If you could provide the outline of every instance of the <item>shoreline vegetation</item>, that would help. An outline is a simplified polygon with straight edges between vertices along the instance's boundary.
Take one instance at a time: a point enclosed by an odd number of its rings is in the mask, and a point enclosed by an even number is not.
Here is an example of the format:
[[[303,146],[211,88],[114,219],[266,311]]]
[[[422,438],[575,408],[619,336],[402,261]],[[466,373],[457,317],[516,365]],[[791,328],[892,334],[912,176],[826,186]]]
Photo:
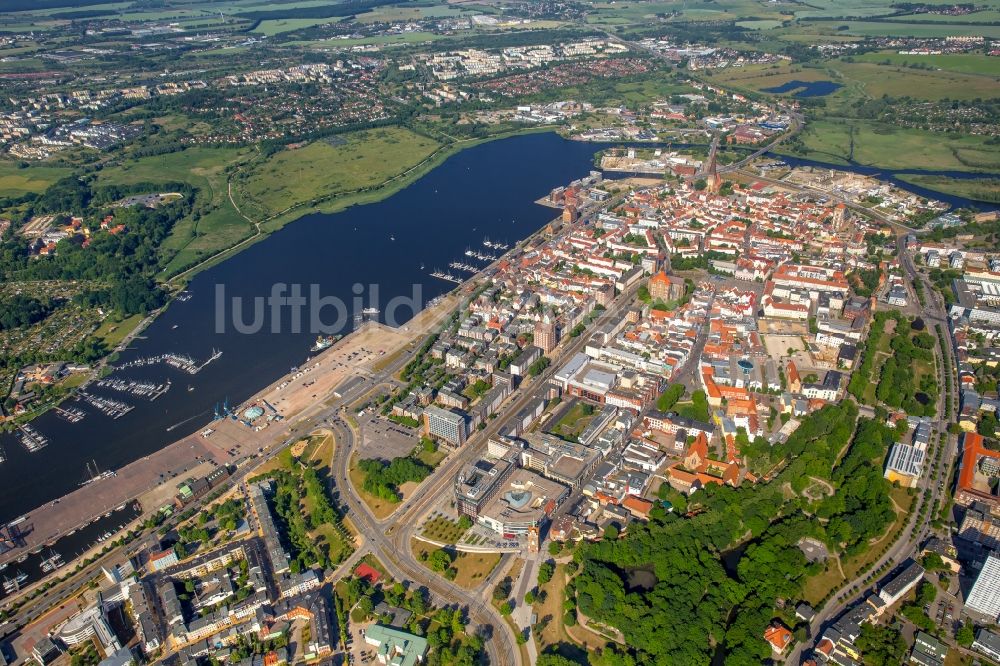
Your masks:
[[[143,317],[126,319],[113,324],[117,344],[109,347],[110,352],[96,365],[92,374],[83,384],[100,377],[132,340],[141,335],[167,309],[189,280],[202,271],[217,265],[308,214],[334,214],[352,206],[380,202],[409,186],[456,154],[486,142],[515,136],[557,130],[553,127],[530,127],[483,137],[439,140],[399,124],[348,133],[350,138],[321,139],[296,148],[285,148],[268,157],[273,158],[323,144],[335,149],[351,145],[351,139],[390,131],[388,144],[398,144],[408,133],[412,145],[433,146],[433,150],[425,154],[416,162],[386,173],[383,179],[344,191],[334,191],[298,201],[256,222],[245,214],[232,195],[232,177],[228,174],[223,184],[214,179],[226,167],[196,159],[188,177],[207,189],[210,202],[215,200],[222,184],[226,190],[223,203],[189,225],[190,243],[209,234],[195,225],[206,222],[217,240],[227,242],[208,256],[188,267],[166,277],[162,268],[159,281],[168,292],[167,300],[161,307]],[[164,156],[169,159],[164,173],[184,181],[178,172],[187,161],[177,158],[191,151],[196,158],[206,157],[206,149],[190,148],[185,151],[123,162],[97,174],[99,181],[109,177],[123,178],[127,182],[148,182],[152,160],[162,164]],[[10,426],[28,423],[73,397],[78,387],[73,387],[57,399],[10,422]],[[226,219],[232,224],[237,219],[257,230],[235,239],[227,233]],[[246,150],[207,149],[211,157],[221,159]],[[268,166],[268,158],[254,162],[256,156],[240,162],[238,168]],[[183,231],[194,216],[189,215],[174,225]],[[173,233],[164,243],[165,248],[177,243]],[[328,179],[312,183],[319,188],[333,181]],[[398,166],[398,162],[381,164],[383,168]],[[174,259],[185,250],[181,245]],[[224,165],[234,165],[234,161],[226,161]],[[238,203],[246,205],[247,199]]]
[[[261,202],[249,197],[230,179],[226,186],[233,185],[231,196],[225,203],[245,222],[255,226],[256,230],[224,247],[213,248],[210,255],[181,270],[170,270],[171,261],[164,270],[166,284],[183,284],[200,272],[212,267],[233,256],[238,252],[303,217],[312,214],[335,214],[353,206],[375,203],[388,198],[412,184],[453,156],[466,149],[491,141],[532,133],[556,130],[552,127],[537,128],[531,127],[480,138],[440,140],[422,132],[418,132],[401,125],[395,125],[352,133],[352,138],[362,134],[370,134],[388,130],[408,133],[434,144],[433,150],[415,162],[401,162],[393,166],[403,166],[402,170],[386,171],[383,179],[375,183],[366,183],[348,190],[336,190],[324,193],[321,189],[332,181],[315,182],[316,191],[300,195],[298,200],[275,212],[262,208]],[[319,144],[331,145],[328,140],[320,139],[299,148],[286,148],[261,161],[254,158],[241,163],[238,169],[267,167],[270,161],[284,155],[309,149]],[[247,205],[266,215],[257,219],[247,214]],[[247,182],[239,182],[245,187]]]

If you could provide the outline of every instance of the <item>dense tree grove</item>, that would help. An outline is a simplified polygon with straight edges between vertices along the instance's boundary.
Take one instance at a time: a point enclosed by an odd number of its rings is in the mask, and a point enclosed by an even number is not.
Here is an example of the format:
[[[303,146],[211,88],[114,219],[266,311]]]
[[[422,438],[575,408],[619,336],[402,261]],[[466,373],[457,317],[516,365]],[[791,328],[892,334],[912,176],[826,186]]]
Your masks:
[[[314,468],[296,463],[290,466],[293,471],[275,470],[271,475],[276,484],[276,490],[273,499],[275,512],[284,526],[283,532],[287,540],[292,558],[291,567],[296,572],[314,564],[324,567],[336,566],[349,553],[343,549],[336,550],[329,544],[312,537],[309,532],[327,524],[333,525],[346,543],[350,542],[340,516],[330,499],[327,487]],[[302,509],[304,504],[312,508],[307,512]]]
[[[51,310],[51,305],[33,297],[18,294],[5,301],[0,301],[0,330],[24,327],[29,326],[45,318]]]
[[[849,392],[861,402],[865,402],[866,387],[873,381],[876,385],[875,397],[889,406],[917,416],[934,416],[936,411],[935,398],[939,390],[934,372],[924,374],[917,383],[915,368],[918,362],[933,366],[933,350],[935,343],[933,336],[924,331],[914,333],[910,326],[910,321],[898,313],[884,311],[875,313],[868,339],[862,348],[864,359],[852,376],[848,388]],[[878,356],[878,349],[885,335],[886,324],[892,318],[895,327],[889,344],[890,352],[887,358]],[[924,405],[918,398],[918,393],[926,396]]]
[[[573,554],[580,571],[569,583],[570,599],[575,597],[580,613],[621,630],[629,651],[608,650],[590,655],[594,666],[614,666],[638,663],[709,664],[716,649],[723,650],[727,665],[760,664],[771,652],[762,634],[773,616],[775,599],[795,599],[809,575],[819,572],[822,564],[808,564],[797,544],[806,535],[826,541],[828,546],[838,548],[819,522],[809,515],[816,506],[802,495],[789,500],[782,491],[783,484],[812,476],[844,486],[844,493],[861,498],[860,490],[846,489],[858,459],[884,446],[884,438],[861,432],[835,473],[833,465],[850,440],[858,410],[851,401],[828,406],[807,417],[781,449],[791,462],[770,482],[736,488],[711,485],[691,497],[685,518],[656,507],[648,524],[631,526],[625,537],[583,545]],[[844,530],[851,537],[863,532],[862,527],[875,527],[875,520],[861,519],[853,500],[837,512],[843,524],[861,524],[857,533]],[[650,588],[630,587],[628,574],[636,568],[653,571],[657,582]],[[879,497],[869,498],[876,507],[881,506]],[[875,440],[859,442],[861,436]]]
[[[852,555],[866,547],[868,539],[878,535],[891,523],[895,516],[889,496],[890,483],[883,478],[882,464],[872,464],[876,460],[880,463],[887,453],[889,446],[898,438],[898,431],[877,420],[862,419],[859,423],[856,435],[850,448],[834,471],[833,479],[837,486],[837,492],[823,500],[817,511],[818,516],[829,521],[826,527],[827,533],[832,542],[845,545],[845,553]]]
[[[77,177],[67,177],[51,185],[42,195],[25,195],[22,222],[40,214],[71,214],[81,216],[92,230],[88,244],[82,235],[74,235],[57,242],[55,255],[40,258],[31,255],[24,239],[15,235],[0,242],[0,277],[6,280],[87,280],[98,285],[75,296],[77,304],[93,306],[98,305],[124,316],[147,312],[163,304],[166,298],[153,279],[165,260],[160,247],[177,221],[190,213],[194,192],[190,186],[176,183],[156,184],[151,183],[95,188]],[[141,206],[114,208],[110,205],[130,194],[170,191],[181,194],[181,199],[152,209]],[[99,229],[98,222],[109,214],[113,215],[115,226],[124,224],[124,232],[116,233]],[[17,304],[6,303],[2,306],[9,310]]]
[[[365,475],[363,490],[381,499],[394,503],[400,501],[399,486],[407,482],[419,482],[425,479],[433,469],[417,459],[409,456],[397,458],[388,463],[379,459],[366,459],[359,461],[358,465]]]

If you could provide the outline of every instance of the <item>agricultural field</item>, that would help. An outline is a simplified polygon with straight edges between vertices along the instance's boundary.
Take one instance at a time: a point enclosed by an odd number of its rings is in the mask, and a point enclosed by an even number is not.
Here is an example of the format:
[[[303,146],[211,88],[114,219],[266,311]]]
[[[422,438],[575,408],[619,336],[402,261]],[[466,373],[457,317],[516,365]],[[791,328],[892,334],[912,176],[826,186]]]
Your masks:
[[[403,128],[389,127],[352,133],[314,142],[301,148],[284,150],[253,166],[240,180],[239,190],[242,200],[262,217],[272,215],[300,203],[378,186],[418,164],[441,146],[434,140]]]
[[[978,54],[905,55],[894,52],[871,52],[851,57],[856,62],[862,62],[878,64],[899,66],[918,65],[931,67],[949,72],[994,77],[1000,77],[1000,59],[990,56]]]
[[[899,97],[908,96],[931,100],[988,98],[996,96],[1000,83],[996,77],[961,73],[954,71],[930,71],[899,66],[889,66],[871,63],[854,63],[839,61],[830,64],[843,78],[846,83],[854,82],[863,94],[869,97]],[[1000,71],[1000,63],[990,63],[991,68]]]
[[[982,36],[992,39],[1000,39],[1000,25],[938,25],[922,23],[902,23],[877,21],[846,21],[841,24],[847,26],[844,31],[848,34],[868,37],[873,36],[931,38],[953,36]]]

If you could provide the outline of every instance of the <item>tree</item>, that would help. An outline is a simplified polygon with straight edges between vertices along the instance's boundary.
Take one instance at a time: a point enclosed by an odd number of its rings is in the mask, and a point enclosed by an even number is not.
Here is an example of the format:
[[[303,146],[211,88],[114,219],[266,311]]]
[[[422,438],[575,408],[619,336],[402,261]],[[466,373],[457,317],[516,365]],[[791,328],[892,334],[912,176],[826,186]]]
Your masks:
[[[955,638],[959,645],[967,648],[971,646],[975,639],[974,628],[972,622],[966,622],[956,631]]]
[[[438,549],[431,552],[428,558],[428,562],[433,570],[439,572],[444,572],[449,568],[453,560],[453,559],[450,553],[443,549]]]
[[[549,562],[544,562],[539,568],[537,580],[539,586],[544,585],[551,580],[554,572],[554,568],[553,564]]]
[[[533,605],[536,599],[536,596],[534,590],[528,590],[525,594],[524,599],[525,603],[529,605]]]
[[[539,655],[536,662],[536,666],[578,666],[577,663],[558,654],[549,652]]]
[[[501,604],[499,608],[499,613],[503,616],[508,616],[512,613],[513,609],[511,602],[509,600]]]
[[[548,548],[549,553],[553,556],[557,556],[562,551],[563,547],[562,543],[557,541],[550,541]]]
[[[872,625],[864,622],[861,628],[861,632],[855,644],[862,653],[864,663],[869,666],[893,666],[903,663],[903,659],[907,649],[907,644],[900,632],[892,627]]]

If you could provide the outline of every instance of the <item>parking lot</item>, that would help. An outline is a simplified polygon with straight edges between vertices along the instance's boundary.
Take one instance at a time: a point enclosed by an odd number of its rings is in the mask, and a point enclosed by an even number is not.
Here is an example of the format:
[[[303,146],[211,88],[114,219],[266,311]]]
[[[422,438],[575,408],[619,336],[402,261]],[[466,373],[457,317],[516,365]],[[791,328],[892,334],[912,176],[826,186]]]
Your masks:
[[[362,435],[359,451],[362,458],[377,458],[389,460],[409,454],[419,443],[419,431],[396,423],[381,416],[376,412],[366,411],[364,415],[359,415],[358,420]]]

